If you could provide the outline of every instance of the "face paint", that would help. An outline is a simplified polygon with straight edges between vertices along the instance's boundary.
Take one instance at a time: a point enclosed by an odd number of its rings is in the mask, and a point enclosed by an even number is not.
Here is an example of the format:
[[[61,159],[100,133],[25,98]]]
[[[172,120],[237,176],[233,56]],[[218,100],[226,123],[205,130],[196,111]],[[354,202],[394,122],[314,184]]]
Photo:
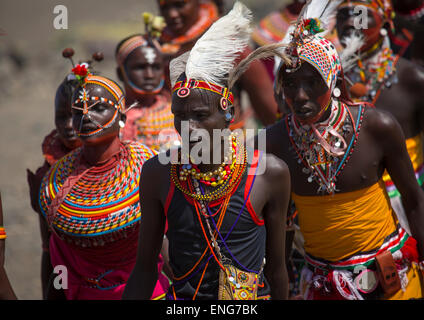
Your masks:
[[[82,111],[81,119],[77,128],[75,128],[78,136],[83,137],[93,136],[112,126],[118,117],[119,111],[122,110],[125,103],[124,96],[119,88],[109,80],[105,78],[97,76],[88,76],[84,86],[80,89],[78,98],[77,98],[72,106],[72,109]],[[103,105],[106,109],[114,107],[113,115],[103,124],[96,120],[96,112],[93,108],[99,104]],[[91,94],[93,88],[87,89],[86,84],[95,84],[107,90],[117,101],[117,103],[109,99]],[[84,119],[87,119],[97,127],[91,130],[86,130],[83,132]],[[78,106],[82,104],[82,107]]]
[[[156,54],[154,49],[150,47],[144,47],[141,49],[144,54],[144,55],[146,59],[149,64],[153,64],[156,57]]]

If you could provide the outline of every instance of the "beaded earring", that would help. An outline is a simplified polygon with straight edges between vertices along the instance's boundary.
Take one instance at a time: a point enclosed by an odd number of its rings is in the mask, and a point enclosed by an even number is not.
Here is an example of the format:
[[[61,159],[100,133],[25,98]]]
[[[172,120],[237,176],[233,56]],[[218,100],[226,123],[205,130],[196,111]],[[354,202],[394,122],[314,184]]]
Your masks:
[[[233,119],[233,117],[231,113],[229,112],[228,111],[225,115],[225,119],[227,122],[231,122]]]

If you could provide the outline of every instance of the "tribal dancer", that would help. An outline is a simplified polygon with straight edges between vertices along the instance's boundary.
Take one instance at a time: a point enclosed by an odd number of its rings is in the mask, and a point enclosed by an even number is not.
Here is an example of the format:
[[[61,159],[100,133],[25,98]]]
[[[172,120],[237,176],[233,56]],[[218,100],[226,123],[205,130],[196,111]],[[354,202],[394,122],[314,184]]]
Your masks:
[[[4,268],[5,257],[4,252],[5,254],[5,241],[7,237],[3,222],[3,215],[1,195],[0,196],[0,300],[16,300],[17,298],[11,285],[6,272]]]
[[[119,78],[124,84],[127,105],[125,126],[121,131],[121,140],[131,140],[140,142],[157,151],[163,151],[170,148],[175,143],[179,145],[179,136],[174,127],[169,92],[164,90],[165,76],[165,62],[156,38],[160,34],[163,22],[160,17],[155,17],[145,12],[144,19],[147,32],[145,35],[137,34],[126,38],[119,43],[116,49],[117,73]]]
[[[165,19],[167,26],[164,30],[160,39],[162,46],[163,52],[171,58],[174,58],[191,49],[198,38],[218,19],[218,15],[216,7],[214,3],[210,1],[196,0],[158,0],[160,10],[162,15]],[[230,125],[230,129],[245,128],[247,122],[252,116],[252,112],[254,112],[255,119],[259,120],[264,126],[274,123],[276,119],[278,108],[273,95],[272,82],[267,73],[266,69],[262,63],[258,61],[253,63],[242,77],[237,85],[232,89],[235,96],[234,108],[235,106],[235,121]],[[241,91],[245,91],[248,95],[251,107],[247,105],[241,105]],[[245,49],[240,52],[237,61],[239,61],[248,55],[252,51],[247,44]],[[219,38],[220,34],[210,35],[215,38]]]
[[[261,58],[267,52],[280,47],[289,59],[280,64],[275,86],[276,94],[283,94],[291,112],[278,123],[267,129],[267,151],[276,155],[287,163],[292,177],[292,197],[298,211],[300,229],[304,237],[305,259],[306,265],[302,271],[301,290],[305,299],[407,299],[423,297],[423,286],[420,280],[424,263],[424,193],[416,181],[411,163],[404,143],[402,129],[390,114],[363,104],[354,104],[349,100],[343,77],[343,72],[338,54],[333,44],[320,36],[328,18],[336,11],[337,1],[311,0],[304,8],[287,42],[258,49],[249,60],[240,62],[240,67],[260,53]],[[383,170],[388,170],[403,197],[407,216],[410,223],[412,234],[408,234],[399,224],[391,206],[382,178]]]
[[[260,21],[258,25],[254,30],[252,34],[252,39],[255,43],[257,47],[279,42],[283,40],[289,28],[297,18],[306,0],[293,0],[288,4],[283,6],[278,10],[272,12]],[[273,59],[268,59],[263,62],[266,66],[271,78],[274,79],[274,70],[275,64]],[[337,49],[340,47],[338,40],[337,33],[335,31],[331,33],[326,37],[335,44]]]
[[[44,160],[43,165],[36,170],[35,174],[27,168],[27,176],[30,192],[31,205],[34,211],[41,213],[38,200],[41,181],[44,176],[51,167],[61,158],[76,148],[81,146],[81,141],[72,126],[72,113],[71,104],[72,96],[78,84],[74,74],[70,72],[59,86],[56,92],[54,105],[55,105],[54,115],[55,127],[44,139],[41,147]],[[43,249],[41,267],[41,277],[43,297],[45,297],[47,287],[52,268],[48,252],[48,237],[46,233],[41,235]],[[70,48],[66,48],[62,53],[64,57],[72,58],[74,51]],[[103,57],[101,53],[97,53],[92,55],[95,61],[101,61]],[[40,226],[44,225],[44,219],[40,214]],[[43,234],[44,227],[39,229]]]
[[[120,299],[130,273],[135,263],[139,225],[141,219],[138,182],[143,163],[155,154],[150,148],[135,142],[121,142],[118,137],[120,125],[125,119],[125,98],[118,85],[109,79],[91,74],[86,64],[78,64],[72,70],[79,83],[72,100],[72,115],[73,127],[82,141],[82,147],[76,149],[55,163],[42,180],[39,198],[40,210],[44,218],[44,234],[49,234],[49,253],[52,267],[65,266],[67,277],[66,289],[56,283],[55,288],[49,287],[48,298],[85,299]],[[166,278],[158,281],[152,298],[160,298],[168,284]]]
[[[338,9],[337,20],[337,29],[342,42],[347,46],[341,55],[345,78],[349,84],[351,96],[357,101],[369,101],[379,109],[387,111],[393,115],[401,126],[405,137],[407,150],[413,165],[417,181],[422,187],[424,180],[424,165],[422,132],[424,128],[424,102],[422,98],[422,93],[424,89],[424,71],[411,62],[401,57],[402,52],[394,55],[388,35],[393,25],[392,18],[393,11],[390,0],[366,0],[362,1],[344,1]],[[390,175],[386,172],[383,177],[393,207],[404,229],[410,231],[399,191]],[[363,29],[359,32],[354,31],[356,15],[354,9],[356,5],[361,5],[368,9],[368,29]]]
[[[178,160],[164,165],[159,156],[148,161],[144,166],[140,183],[142,211],[145,215],[141,227],[138,259],[124,293],[125,299],[147,299],[152,292],[157,273],[152,263],[159,252],[162,235],[165,231],[169,239],[170,261],[174,275],[173,284],[166,295],[169,300],[252,300],[268,298],[270,293],[273,299],[286,299],[288,291],[284,255],[285,229],[284,225],[289,196],[289,173],[284,163],[275,157],[256,151],[248,156],[241,136],[227,129],[234,115],[231,87],[227,87],[227,75],[233,67],[238,52],[243,49],[250,37],[250,11],[238,1],[229,13],[216,22],[198,41],[190,52],[171,61],[171,75],[174,89],[172,106],[176,129],[181,133],[186,123],[192,139],[183,140],[182,149],[173,150],[178,159],[187,157],[186,151],[190,149],[190,160],[181,165]],[[219,158],[217,162],[198,162],[192,159],[198,144],[192,140],[201,130],[211,136],[214,129],[222,134],[200,152]],[[211,38],[211,34],[220,34],[219,38]],[[158,183],[148,185],[153,178]],[[206,51],[201,48],[220,48]],[[257,170],[262,170],[265,164],[264,172],[260,175]]]

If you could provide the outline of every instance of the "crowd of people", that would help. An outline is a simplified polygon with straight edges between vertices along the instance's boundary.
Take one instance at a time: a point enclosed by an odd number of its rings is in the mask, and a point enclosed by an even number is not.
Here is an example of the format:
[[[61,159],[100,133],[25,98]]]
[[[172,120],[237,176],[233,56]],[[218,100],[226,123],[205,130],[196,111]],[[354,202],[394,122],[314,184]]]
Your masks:
[[[67,48],[61,53],[73,66],[55,92],[54,118],[55,127],[40,144],[45,161],[35,172],[27,171],[31,206],[38,215],[42,245],[41,278],[43,299],[92,300],[142,299],[147,300],[271,300],[299,299],[312,300],[403,300],[424,298],[424,149],[423,140],[424,116],[424,73],[421,47],[424,10],[424,0],[294,0],[268,15],[254,27],[254,14],[239,1],[227,12],[225,1],[199,0],[157,0],[160,16],[143,13],[144,33],[131,34],[117,44],[115,52],[117,81],[101,76],[101,51],[76,65],[74,49]],[[17,299],[3,266],[6,234],[0,200],[0,299]],[[266,133],[247,140],[248,121]],[[58,282],[55,267],[66,267],[66,281]]]

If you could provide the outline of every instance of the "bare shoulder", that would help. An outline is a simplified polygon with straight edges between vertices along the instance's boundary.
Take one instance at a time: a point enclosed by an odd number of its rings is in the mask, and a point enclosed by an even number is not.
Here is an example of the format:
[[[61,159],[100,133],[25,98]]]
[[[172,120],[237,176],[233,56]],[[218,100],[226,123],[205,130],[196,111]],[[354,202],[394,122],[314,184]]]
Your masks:
[[[395,140],[401,136],[403,137],[403,133],[401,128],[398,122],[391,113],[384,110],[368,107],[367,108],[364,117],[363,124],[363,128],[380,143],[386,141],[391,141],[391,138],[396,138]]]
[[[422,90],[424,87],[424,68],[417,64],[407,59],[401,58],[398,63],[398,68],[399,76],[402,82],[403,82],[407,85],[409,89],[413,90],[420,89]]]
[[[263,161],[264,167],[260,167],[264,175],[264,177],[269,183],[269,184],[273,189],[277,186],[282,187],[288,186],[288,183],[290,183],[290,173],[289,169],[287,165],[283,160],[272,154],[268,153],[263,153]]]
[[[143,183],[143,189],[145,189],[148,185],[147,189],[160,194],[163,188],[167,188],[169,186],[170,176],[170,171],[171,163],[162,154],[158,154],[146,161],[142,166],[140,183]]]

